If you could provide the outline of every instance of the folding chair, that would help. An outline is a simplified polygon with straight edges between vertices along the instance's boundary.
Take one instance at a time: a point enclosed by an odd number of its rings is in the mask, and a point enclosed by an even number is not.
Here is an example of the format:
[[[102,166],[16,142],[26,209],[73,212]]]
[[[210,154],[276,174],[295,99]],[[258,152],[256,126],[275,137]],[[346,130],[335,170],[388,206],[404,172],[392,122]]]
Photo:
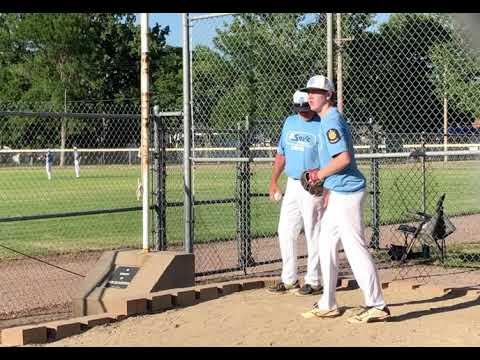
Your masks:
[[[432,217],[428,214],[420,212],[412,212],[409,214],[421,221],[416,227],[411,225],[405,224],[400,224],[397,230],[403,233],[404,237],[404,246],[399,247],[398,246],[396,250],[394,246],[392,249],[397,251],[396,259],[402,261],[400,262],[405,262],[410,255],[413,247],[416,241],[421,234],[422,230],[425,225]]]
[[[444,214],[443,202],[446,194],[443,194],[438,201],[436,207],[435,214],[423,227],[422,232],[433,240],[439,249],[441,255],[442,261],[446,253],[446,244],[445,239],[457,229],[451,222]]]
[[[444,216],[443,205],[445,194],[443,194],[437,202],[435,213],[433,216],[423,212],[411,212],[409,213],[421,221],[417,227],[405,224],[400,224],[397,230],[403,233],[405,237],[404,246],[400,247],[396,246],[392,246],[390,255],[401,262],[405,262],[417,240],[421,237],[425,237],[434,241],[439,250],[443,261],[446,251],[445,238],[456,230],[455,226],[451,223],[449,219]]]

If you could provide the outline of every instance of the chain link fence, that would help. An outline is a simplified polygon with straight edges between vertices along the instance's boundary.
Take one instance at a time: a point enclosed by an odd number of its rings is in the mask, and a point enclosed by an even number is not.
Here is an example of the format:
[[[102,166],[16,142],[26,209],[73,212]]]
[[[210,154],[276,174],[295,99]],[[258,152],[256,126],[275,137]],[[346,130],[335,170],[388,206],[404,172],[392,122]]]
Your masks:
[[[303,86],[312,75],[333,71],[337,92],[336,101],[350,122],[360,168],[369,182],[364,214],[370,246],[380,267],[396,269],[398,277],[428,276],[433,265],[474,268],[480,264],[479,212],[480,196],[476,181],[480,174],[480,113],[479,60],[467,40],[447,15],[427,14],[393,14],[380,22],[378,14],[334,14],[331,59],[327,45],[327,14],[249,14],[191,17],[191,29],[192,154],[193,238],[197,279],[222,273],[232,276],[277,271],[282,266],[276,230],[281,205],[269,201],[267,193],[277,144],[284,118],[291,113],[292,92]],[[141,247],[141,204],[138,199],[140,124],[139,101],[119,102],[67,102],[63,104],[0,104],[0,283],[0,320],[36,314],[69,313],[69,293],[105,250]],[[152,120],[152,149],[151,242],[153,249],[184,250],[183,114],[179,113],[159,113]],[[406,234],[398,229],[401,224],[418,228],[420,221],[412,212],[435,213],[437,201],[445,192],[444,211],[457,230],[447,237],[445,255],[431,239],[419,237],[405,262],[390,251],[391,245],[405,246]],[[300,265],[305,265],[306,245],[302,235],[297,244]],[[80,178],[76,178],[74,167],[74,146],[80,154]],[[45,161],[47,149],[54,157],[49,181]],[[283,176],[279,184],[284,188],[287,179]],[[213,38],[205,35],[216,29]],[[344,258],[344,271],[349,266]]]
[[[333,54],[328,59],[327,14],[290,14],[239,14],[191,17],[193,120],[192,132],[200,137],[203,129],[211,129],[207,142],[193,141],[195,198],[222,194],[226,202],[195,207],[195,228],[196,254],[202,248],[201,260],[211,272],[241,270],[245,273],[258,271],[258,265],[280,261],[276,232],[280,205],[268,201],[266,195],[273,157],[283,121],[291,112],[291,97],[313,74],[327,74],[330,66],[337,89],[336,103],[349,120],[361,169],[368,179],[369,197],[366,202],[365,220],[372,249],[381,267],[399,266],[399,277],[429,275],[429,265],[477,266],[480,256],[474,220],[480,209],[480,197],[475,181],[479,171],[480,67],[479,60],[464,33],[449,16],[433,14],[391,14],[386,18],[377,14],[337,14],[333,16],[332,38]],[[435,242],[424,239],[415,242],[407,262],[399,262],[388,250],[392,245],[403,246],[406,234],[398,229],[401,224],[418,227],[420,222],[411,212],[434,214],[437,202],[445,192],[444,211],[458,229],[446,239],[448,251],[444,258]],[[298,241],[298,255],[305,257],[306,247],[302,238]],[[207,144],[216,144],[200,155],[199,150]],[[201,38],[213,29],[216,35],[211,39]]]
[[[138,103],[77,102],[56,106],[47,103],[29,104],[12,103],[0,105],[0,230],[2,235],[0,241],[0,280],[3,285],[0,295],[0,320],[22,316],[50,313],[68,313],[71,309],[69,294],[83,277],[87,274],[103,251],[109,249],[136,248],[140,246],[141,226],[140,206],[136,195],[139,172],[139,107]],[[74,158],[75,148],[80,169],[79,173],[75,173]],[[47,169],[47,151],[50,164]]]
[[[281,260],[276,233],[280,206],[268,200],[268,184],[271,173],[271,166],[283,119],[291,112],[291,100],[294,89],[305,83],[309,76],[326,70],[327,62],[326,49],[323,45],[327,30],[324,22],[307,22],[299,25],[298,14],[244,14],[240,15],[192,19],[191,41],[193,45],[192,56],[192,116],[193,132],[208,128],[215,133],[216,148],[228,147],[233,149],[222,153],[196,152],[200,144],[193,142],[194,156],[194,189],[196,197],[222,194],[223,203],[195,206],[195,252],[202,251],[202,257],[195,257],[204,264],[204,274],[225,271],[235,271],[246,273],[273,268],[268,263],[275,263],[274,268],[278,268]],[[212,28],[216,28],[216,37],[210,42],[200,37]],[[300,242],[299,256],[305,255],[305,246]],[[204,227],[200,224],[209,222],[210,226]]]
[[[467,150],[478,151],[480,140],[480,61],[478,49],[473,48],[465,30],[459,27],[450,16],[434,14],[391,14],[387,22],[366,29],[357,23],[354,16],[336,14],[335,33],[336,54],[334,58],[339,105],[353,126],[368,118],[375,128],[380,151],[387,153],[410,152],[423,148],[427,153],[443,151],[451,154]],[[443,205],[445,213],[458,229],[446,239],[447,252],[443,258],[440,249],[434,242],[420,239],[412,250],[415,254],[422,254],[422,242],[428,246],[421,260],[449,266],[478,266],[480,259],[478,231],[475,224],[480,208],[480,193],[474,184],[479,174],[479,155],[451,155],[410,157],[410,165],[401,165],[394,159],[382,159],[380,174],[380,223],[388,225],[380,239],[395,244],[404,243],[406,234],[398,231],[398,224],[404,222],[418,228],[421,219],[411,214],[414,210],[434,215],[437,202],[442,194],[447,194]],[[428,274],[428,268],[418,266],[414,271],[421,275]],[[399,269],[400,277],[411,275],[407,266]],[[365,21],[372,15],[362,15]]]

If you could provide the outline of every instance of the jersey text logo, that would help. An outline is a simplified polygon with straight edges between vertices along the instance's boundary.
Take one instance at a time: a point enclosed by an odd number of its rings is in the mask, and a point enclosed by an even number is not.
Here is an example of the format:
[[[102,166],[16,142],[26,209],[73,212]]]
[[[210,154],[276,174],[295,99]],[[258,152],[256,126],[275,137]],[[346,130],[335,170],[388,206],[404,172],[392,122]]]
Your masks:
[[[290,132],[287,137],[287,142],[289,145],[298,147],[299,146],[308,147],[312,147],[316,144],[315,137],[311,134],[307,133],[295,132]]]

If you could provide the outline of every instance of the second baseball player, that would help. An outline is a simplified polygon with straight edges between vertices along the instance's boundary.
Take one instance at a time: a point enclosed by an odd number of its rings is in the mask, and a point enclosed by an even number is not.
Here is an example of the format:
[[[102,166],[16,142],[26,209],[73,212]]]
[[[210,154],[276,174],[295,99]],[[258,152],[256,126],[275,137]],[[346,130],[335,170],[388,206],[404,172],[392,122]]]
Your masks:
[[[272,293],[280,294],[292,291],[299,295],[310,295],[317,294],[321,291],[319,255],[318,246],[314,241],[318,239],[320,228],[320,218],[322,214],[322,198],[313,196],[303,188],[299,179],[305,170],[321,167],[317,149],[320,130],[320,118],[310,110],[308,103],[308,95],[304,92],[296,91],[293,97],[294,109],[298,114],[290,115],[285,121],[281,133],[273,168],[269,189],[269,195],[272,200],[281,190],[277,182],[284,169],[288,177],[284,196],[282,202],[278,227],[278,232],[282,261],[282,268],[281,281],[267,290]],[[304,285],[300,288],[297,271],[297,260],[296,241],[303,227],[306,240],[308,256],[307,269]]]

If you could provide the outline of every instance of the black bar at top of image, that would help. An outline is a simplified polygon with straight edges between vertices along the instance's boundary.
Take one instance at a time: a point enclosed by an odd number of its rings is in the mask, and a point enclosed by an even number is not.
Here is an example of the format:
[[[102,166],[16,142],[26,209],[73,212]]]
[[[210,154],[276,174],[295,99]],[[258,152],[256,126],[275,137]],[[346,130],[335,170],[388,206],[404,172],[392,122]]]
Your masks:
[[[309,0],[301,0],[280,2],[271,0],[258,1],[254,0],[233,0],[220,2],[212,0],[205,0],[201,1],[189,0],[166,1],[162,2],[146,0],[138,0],[134,2],[128,2],[124,0],[118,0],[114,2],[107,2],[88,0],[71,0],[67,2],[59,0],[45,0],[41,2],[30,0],[24,0],[20,2],[1,2],[0,9],[4,12],[85,12],[126,13],[130,12],[179,13],[221,13],[272,12],[276,13],[287,12],[405,12],[478,12],[478,2],[469,0],[424,0],[420,1],[410,0],[404,0],[400,2],[381,0],[364,0],[360,2],[353,0],[344,0],[340,2],[325,2],[319,3]]]

